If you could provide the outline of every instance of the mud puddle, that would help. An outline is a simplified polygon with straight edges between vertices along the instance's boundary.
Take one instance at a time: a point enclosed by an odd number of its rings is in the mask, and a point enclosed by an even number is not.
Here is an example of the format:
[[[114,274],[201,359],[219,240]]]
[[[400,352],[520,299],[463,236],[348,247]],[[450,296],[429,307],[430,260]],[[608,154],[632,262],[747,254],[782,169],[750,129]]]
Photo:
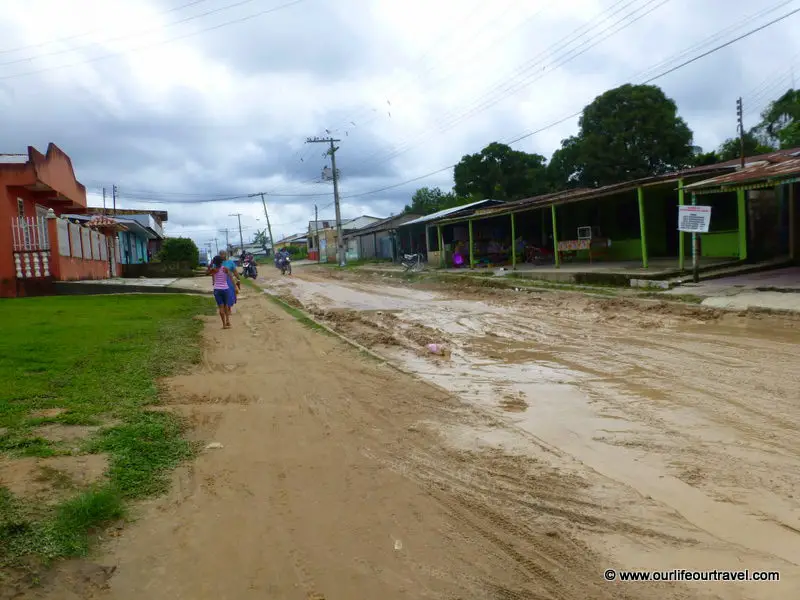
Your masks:
[[[517,430],[529,455],[550,462],[562,454],[608,482],[617,495],[632,489],[639,498],[666,508],[670,517],[664,516],[654,527],[667,531],[682,530],[695,543],[657,546],[631,535],[622,539],[604,533],[591,540],[625,564],[646,568],[690,562],[723,568],[740,568],[740,564],[773,566],[785,574],[780,593],[750,584],[725,598],[774,598],[799,590],[800,536],[800,442],[793,432],[800,417],[800,375],[795,366],[800,333],[796,323],[759,315],[734,316],[698,308],[654,304],[644,308],[630,301],[602,300],[563,294],[522,294],[493,290],[483,295],[424,290],[342,279],[331,282],[302,277],[280,284],[308,307],[347,310],[360,316],[359,328],[340,324],[341,331],[376,349],[422,377],[450,391],[498,419],[497,431]],[[376,311],[391,311],[392,323],[380,322],[386,336],[398,338],[409,324],[421,324],[451,350],[449,357],[434,356],[410,339],[397,344],[367,337]],[[482,432],[482,438],[492,444],[493,433]],[[655,509],[638,506],[633,511]]]

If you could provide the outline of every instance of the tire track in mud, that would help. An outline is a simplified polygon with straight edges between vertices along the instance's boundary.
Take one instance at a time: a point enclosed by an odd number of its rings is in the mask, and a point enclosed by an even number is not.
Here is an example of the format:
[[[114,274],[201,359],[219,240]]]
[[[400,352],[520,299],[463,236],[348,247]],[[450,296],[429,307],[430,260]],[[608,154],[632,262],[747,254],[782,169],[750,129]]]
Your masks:
[[[480,302],[487,298],[504,306],[516,304],[503,319],[494,309],[479,317],[474,309],[462,317],[436,303],[396,315],[401,319],[438,326],[449,323],[446,328],[463,349],[472,336],[485,334],[510,344],[524,340],[554,364],[581,374],[572,384],[590,399],[594,410],[605,417],[645,424],[646,428],[610,429],[602,443],[637,448],[637,455],[671,459],[666,468],[713,498],[741,505],[743,515],[750,511],[795,533],[799,527],[776,517],[774,504],[735,500],[737,489],[751,494],[759,489],[798,509],[790,489],[800,486],[800,473],[787,471],[789,461],[800,452],[796,438],[790,432],[800,417],[789,392],[800,383],[791,368],[792,339],[800,342],[798,322],[780,317],[735,317],[701,308],[659,304],[644,306],[626,300],[590,300],[574,295],[567,299],[519,302],[508,293],[496,291],[474,297]],[[691,526],[669,504],[654,512],[657,502],[635,512],[653,512],[652,523],[625,524],[625,510],[619,510],[621,523],[603,514],[596,521],[591,507],[559,498],[552,504],[540,499],[526,505],[513,486],[505,491],[491,490],[492,496],[475,500],[481,507],[492,506],[503,515],[509,509],[496,506],[499,501],[570,524],[570,531],[619,534],[683,548],[697,546],[729,553],[730,543],[711,538],[704,529]],[[417,480],[437,493],[456,488],[441,471],[411,464],[400,470],[406,473],[420,472]],[[769,597],[738,591],[735,598]],[[471,494],[469,487],[458,483],[457,494]],[[666,507],[671,525],[665,528],[665,516],[656,514]],[[727,336],[732,321],[740,329],[735,336]],[[359,285],[359,293],[376,293],[373,287]],[[362,327],[369,327],[370,315],[362,313]],[[765,327],[783,327],[773,337]],[[359,331],[345,329],[344,333],[358,338]],[[743,337],[753,327],[761,327],[750,337]],[[541,355],[528,359],[541,363]],[[736,445],[726,452],[726,443]]]

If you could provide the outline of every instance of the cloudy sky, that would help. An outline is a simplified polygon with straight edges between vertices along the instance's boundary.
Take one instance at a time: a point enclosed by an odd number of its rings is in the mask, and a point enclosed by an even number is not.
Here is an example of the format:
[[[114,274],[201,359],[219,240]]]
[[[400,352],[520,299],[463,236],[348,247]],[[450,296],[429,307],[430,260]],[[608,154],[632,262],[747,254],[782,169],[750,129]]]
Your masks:
[[[318,204],[321,218],[333,217],[331,183],[319,181],[322,168],[329,164],[322,144],[305,144],[306,137],[332,134],[341,140],[337,156],[344,218],[365,214],[382,217],[399,212],[418,186],[452,187],[452,165],[464,154],[478,151],[489,142],[519,140],[513,147],[550,156],[561,140],[577,131],[577,118],[567,118],[605,90],[627,82],[640,83],[737,36],[800,7],[800,0],[445,0],[59,0],[5,0],[0,30],[0,107],[4,122],[0,152],[24,152],[28,144],[43,150],[52,140],[71,156],[79,179],[91,190],[90,204],[102,205],[101,188],[119,186],[118,206],[169,210],[169,233],[189,235],[203,245],[238,223],[231,213],[241,213],[245,239],[264,226],[261,202],[246,195],[266,191],[275,238],[303,230]],[[800,68],[800,13],[655,81],[673,98],[694,132],[696,144],[710,150],[735,133],[735,99],[744,98],[746,126],[753,125],[764,105],[792,85],[795,64]]]

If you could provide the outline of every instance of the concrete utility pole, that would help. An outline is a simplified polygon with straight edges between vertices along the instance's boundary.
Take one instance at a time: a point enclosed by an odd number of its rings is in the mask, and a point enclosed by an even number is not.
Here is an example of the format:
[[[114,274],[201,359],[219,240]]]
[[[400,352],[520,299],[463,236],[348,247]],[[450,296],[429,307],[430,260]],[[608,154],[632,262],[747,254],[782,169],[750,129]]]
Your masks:
[[[112,189],[113,209],[113,213],[115,217],[117,215],[116,210],[116,208],[117,186],[113,184]]]
[[[103,204],[103,212],[105,215],[106,211],[106,188],[104,187],[102,188]]]
[[[339,265],[343,268],[346,264],[346,259],[342,229],[338,184],[338,176],[335,158],[335,153],[339,148],[335,145],[341,139],[313,137],[315,138],[307,138],[306,143],[326,143],[331,145],[327,153],[331,158],[331,164],[334,196],[337,236],[337,254]]]
[[[743,108],[742,99],[741,97],[737,99],[737,125],[739,134],[740,142],[740,149],[741,167],[744,168],[745,164],[744,132],[743,121]]]
[[[216,254],[219,254],[219,249],[218,238],[214,238],[214,242],[216,250]]]
[[[242,232],[241,219],[241,213],[236,213],[228,215],[231,216],[236,216],[238,220],[238,225],[240,237],[240,252],[243,251],[244,247],[243,236]]]
[[[247,196],[250,197],[261,196],[262,204],[267,224],[269,235],[270,248],[273,249],[274,247],[274,241],[269,217],[265,200],[266,192],[258,192],[260,193],[250,194]]]
[[[225,228],[227,229],[220,230],[220,232],[225,234],[225,240],[226,240],[225,244],[225,248],[226,252],[230,252],[229,233],[229,229]]]

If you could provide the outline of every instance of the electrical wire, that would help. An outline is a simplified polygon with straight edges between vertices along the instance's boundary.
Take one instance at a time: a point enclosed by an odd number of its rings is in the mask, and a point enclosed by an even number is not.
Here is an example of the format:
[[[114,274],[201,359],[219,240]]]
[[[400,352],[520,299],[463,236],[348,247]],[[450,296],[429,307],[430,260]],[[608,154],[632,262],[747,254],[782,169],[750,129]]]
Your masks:
[[[280,5],[238,18],[207,27],[153,43],[147,44],[121,51],[106,54],[88,59],[66,64],[30,71],[2,76],[0,80],[6,80],[34,75],[73,67],[96,62],[125,55],[130,53],[166,45],[211,31],[238,24],[297,5],[308,0],[291,0]]]
[[[685,61],[676,67],[672,67],[646,80],[643,84],[651,83],[697,61],[748,37],[790,17],[800,11],[799,7],[767,23],[754,28],[699,55]],[[425,179],[453,168],[455,163],[404,181],[372,190],[357,193],[342,195],[339,199],[344,199],[362,197],[383,192]],[[581,114],[582,109],[549,124],[519,136],[506,143],[510,145],[557,126]],[[205,198],[205,199],[185,201],[167,201],[163,203],[182,204],[189,204],[213,202],[222,200],[217,198]],[[328,194],[296,194],[284,195],[279,193],[269,192],[270,197],[321,197]],[[247,196],[230,197],[231,200],[247,198]]]
[[[555,52],[565,49],[548,68],[546,64],[541,70],[519,81],[518,77],[542,65],[543,61],[538,57],[547,55],[554,51],[546,50],[517,69],[514,73],[512,81],[502,84],[487,92],[470,104],[466,111],[460,114],[449,113],[437,120],[440,124],[436,130],[424,132],[415,139],[402,143],[392,154],[366,163],[380,165],[404,153],[432,136],[449,130],[473,116],[487,109],[575,59],[603,41],[608,39],[665,4],[671,0],[649,0],[643,4],[622,15],[618,20],[572,49],[567,49],[569,45],[585,36],[588,32],[581,33],[573,41],[570,34],[555,44]],[[589,29],[589,32],[632,5],[636,0],[631,0],[608,15],[596,25]],[[656,2],[660,3],[643,13],[639,12]],[[607,10],[618,6],[622,2],[618,2]],[[622,25],[618,29],[608,32],[618,25]],[[583,47],[593,40],[597,40],[587,47]],[[569,40],[562,44],[563,39]]]
[[[24,51],[30,49],[40,48],[51,44],[67,42],[94,34],[105,30],[105,28],[86,31],[82,33],[47,41],[9,49],[0,50],[0,55],[14,53]],[[168,14],[203,3],[209,0],[194,0],[185,4],[162,11],[157,14],[158,16]]]

